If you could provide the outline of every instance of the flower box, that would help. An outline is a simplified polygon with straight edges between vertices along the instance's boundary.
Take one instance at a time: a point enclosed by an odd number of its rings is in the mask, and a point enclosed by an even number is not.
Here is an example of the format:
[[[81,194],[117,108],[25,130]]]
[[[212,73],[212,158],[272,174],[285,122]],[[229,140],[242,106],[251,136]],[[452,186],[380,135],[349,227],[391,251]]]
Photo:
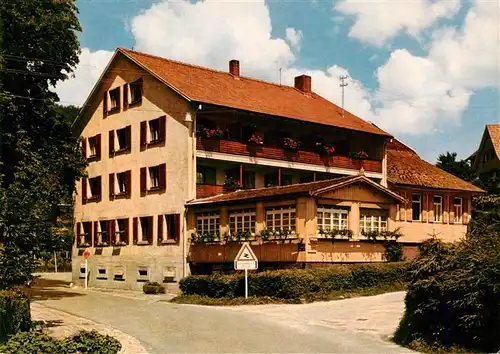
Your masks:
[[[298,150],[300,146],[300,142],[299,141],[292,138],[287,137],[283,139],[283,144],[284,148],[292,151],[296,151]]]

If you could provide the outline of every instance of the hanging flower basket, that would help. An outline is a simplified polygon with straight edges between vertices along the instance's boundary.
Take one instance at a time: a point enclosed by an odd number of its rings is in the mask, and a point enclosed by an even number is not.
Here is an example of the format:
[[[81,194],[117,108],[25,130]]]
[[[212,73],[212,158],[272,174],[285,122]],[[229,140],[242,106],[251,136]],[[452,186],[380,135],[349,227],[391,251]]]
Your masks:
[[[249,139],[248,138],[248,143],[258,145],[262,145],[264,144],[264,140],[262,135],[257,133],[253,133]]]
[[[284,137],[283,143],[284,147],[289,150],[296,151],[298,150],[300,146],[300,142],[299,141],[292,138],[286,137],[285,139]]]

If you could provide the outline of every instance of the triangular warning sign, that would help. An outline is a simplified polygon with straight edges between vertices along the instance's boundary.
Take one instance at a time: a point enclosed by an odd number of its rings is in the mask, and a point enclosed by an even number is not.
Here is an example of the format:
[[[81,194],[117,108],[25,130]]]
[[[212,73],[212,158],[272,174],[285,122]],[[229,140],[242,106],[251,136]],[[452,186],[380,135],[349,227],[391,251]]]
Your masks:
[[[237,255],[235,259],[235,261],[257,261],[257,258],[254,253],[249,244],[250,243],[243,243],[243,244]]]

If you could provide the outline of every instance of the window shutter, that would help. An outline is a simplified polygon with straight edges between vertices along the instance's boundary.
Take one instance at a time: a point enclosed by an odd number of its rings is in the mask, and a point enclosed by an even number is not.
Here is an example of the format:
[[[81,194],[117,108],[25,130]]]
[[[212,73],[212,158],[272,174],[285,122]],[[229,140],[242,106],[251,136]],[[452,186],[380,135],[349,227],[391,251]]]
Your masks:
[[[148,232],[147,239],[148,243],[152,244],[153,238],[153,216],[151,216],[147,218],[148,226]]]
[[[120,110],[121,106],[121,91],[120,87],[115,88],[118,90],[117,101],[117,110]]]
[[[166,116],[163,116],[159,118],[159,140],[162,142],[164,142],[166,138]]]
[[[469,214],[468,205],[468,199],[466,198],[462,198],[462,223],[464,224],[468,224],[468,212]]]
[[[109,199],[112,200],[113,200],[114,192],[115,188],[114,187],[114,182],[115,178],[114,174],[109,174]]]
[[[98,239],[98,221],[94,221],[93,239],[92,239],[93,241],[91,245],[93,247],[95,247],[97,245]]]
[[[97,200],[101,200],[102,196],[102,181],[101,176],[96,177],[97,179],[97,189],[98,189],[97,191],[98,195]]]
[[[147,191],[147,187],[146,180],[147,174],[146,167],[142,167],[140,171],[140,190],[141,192],[145,192]]]
[[[158,245],[160,245],[163,240],[163,222],[164,216],[162,215],[158,215],[158,219],[157,234]],[[167,234],[168,232],[168,225],[167,227]]]
[[[146,146],[147,144],[147,121],[142,121],[140,124],[140,145],[142,146]]]
[[[172,238],[176,240],[177,242],[180,238],[181,228],[181,221],[180,214],[174,214],[174,220],[173,225],[174,225],[172,234]]]
[[[166,188],[166,164],[162,164],[160,165],[159,166],[159,186],[160,190],[164,191]]]
[[[95,138],[96,138],[96,157],[99,159],[101,156],[101,134],[97,134]]]
[[[75,244],[78,246],[80,242],[79,238],[81,227],[81,222],[77,222],[76,224],[75,237]]]
[[[116,221],[114,220],[108,220],[107,225],[107,241],[109,245],[114,245],[115,243],[116,238],[115,233]]]
[[[106,117],[108,110],[108,92],[106,91],[103,96],[103,116]]]
[[[127,246],[129,243],[129,218],[126,218],[124,221],[124,234],[123,238],[124,238],[122,241],[126,242]]]
[[[124,85],[123,86],[123,107],[126,108],[127,108],[129,103],[128,96],[129,86],[130,85],[126,84]]]
[[[92,242],[93,233],[92,222],[87,222],[89,233],[86,239],[85,238],[85,242],[91,244]]]
[[[133,219],[133,244],[136,245],[138,241],[138,219],[139,218],[135,217]]]
[[[82,199],[82,204],[86,204],[87,200],[87,179],[88,178],[84,177],[82,179],[82,187],[81,185],[82,191],[81,190]]]
[[[130,196],[131,194],[131,170],[129,170],[125,172],[125,178],[126,190],[126,194]]]
[[[113,130],[109,131],[109,153],[111,156],[114,152],[114,138],[115,132],[116,131]]]
[[[126,137],[126,145],[128,150],[131,150],[131,125],[127,126],[125,131]]]
[[[86,140],[84,137],[81,142],[82,148],[82,153],[84,158],[88,157],[87,156],[86,149]]]

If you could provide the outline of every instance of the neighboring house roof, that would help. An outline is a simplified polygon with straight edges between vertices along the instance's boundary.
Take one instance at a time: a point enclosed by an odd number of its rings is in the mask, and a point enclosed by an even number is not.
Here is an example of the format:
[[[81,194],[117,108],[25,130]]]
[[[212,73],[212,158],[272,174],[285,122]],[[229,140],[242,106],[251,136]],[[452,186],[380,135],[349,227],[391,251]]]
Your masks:
[[[118,48],[117,52],[121,53],[149,72],[188,100],[198,102],[265,114],[332,126],[385,136],[391,135],[370,123],[346,111],[343,117],[341,108],[315,93],[306,94],[291,86],[279,85],[251,78],[233,75],[228,72],[217,71],[122,48]]]
[[[429,163],[422,159],[412,150],[396,139],[394,139],[387,147],[387,160],[388,180],[395,184],[428,188],[465,191],[480,193],[486,193],[483,190]]]
[[[377,189],[396,200],[405,202],[405,199],[394,192],[371,180],[363,175],[352,176],[307,183],[295,184],[286,186],[270,187],[257,189],[243,190],[222,194],[201,199],[197,199],[187,203],[187,205],[200,205],[220,203],[245,201],[250,200],[270,198],[280,196],[305,195],[319,196],[324,193],[340,188],[342,188],[354,183],[365,183]]]
[[[489,134],[493,146],[497,156],[500,160],[500,124],[489,124],[491,125],[486,125],[486,128]]]

